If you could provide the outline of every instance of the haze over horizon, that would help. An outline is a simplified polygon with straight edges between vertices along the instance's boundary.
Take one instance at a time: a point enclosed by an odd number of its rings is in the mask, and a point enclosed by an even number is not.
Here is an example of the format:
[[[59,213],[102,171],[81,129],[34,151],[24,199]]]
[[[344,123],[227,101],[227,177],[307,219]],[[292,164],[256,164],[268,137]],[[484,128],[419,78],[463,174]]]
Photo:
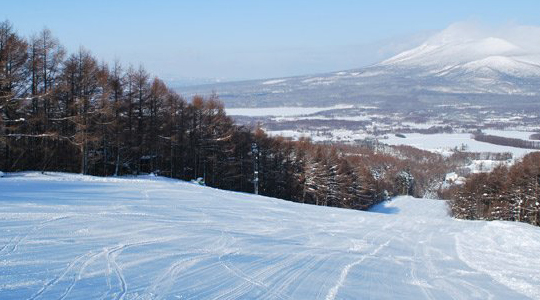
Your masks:
[[[188,1],[161,1],[149,5],[143,1],[123,1],[107,2],[100,0],[90,5],[65,1],[24,1],[6,3],[0,18],[10,20],[22,35],[28,36],[47,26],[71,53],[83,45],[100,59],[109,62],[117,58],[124,64],[143,64],[150,72],[169,81],[191,79],[194,83],[212,79],[226,81],[291,76],[327,72],[361,67],[382,61],[400,52],[417,46],[434,34],[457,22],[464,22],[475,32],[503,32],[527,24],[529,29],[539,30],[540,22],[536,17],[540,4],[534,1],[519,1],[521,5],[499,1],[456,1],[445,3],[387,1],[377,4],[357,3],[353,1],[326,2],[322,1],[274,1],[270,3],[252,3],[248,1],[207,1],[203,3]]]

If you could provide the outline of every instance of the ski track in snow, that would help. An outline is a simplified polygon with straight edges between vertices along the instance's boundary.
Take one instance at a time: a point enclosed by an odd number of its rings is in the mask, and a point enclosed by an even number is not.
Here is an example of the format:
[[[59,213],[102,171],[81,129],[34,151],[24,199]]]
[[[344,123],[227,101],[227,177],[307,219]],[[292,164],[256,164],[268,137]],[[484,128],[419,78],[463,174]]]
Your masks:
[[[26,172],[10,174],[0,180],[0,299],[272,299],[539,299],[540,270],[540,229],[526,224],[456,220],[447,216],[445,203],[441,201],[400,197],[365,212],[306,205],[246,194],[218,190],[162,178],[103,178],[57,173],[42,174]]]
[[[331,300],[335,299],[338,292],[342,285],[343,285],[346,278],[351,268],[355,267],[357,265],[361,264],[368,256],[372,256],[377,254],[380,250],[388,245],[390,241],[387,242],[381,245],[371,252],[364,256],[358,260],[345,266],[342,270],[340,276],[336,285],[330,289],[325,299],[327,300]]]

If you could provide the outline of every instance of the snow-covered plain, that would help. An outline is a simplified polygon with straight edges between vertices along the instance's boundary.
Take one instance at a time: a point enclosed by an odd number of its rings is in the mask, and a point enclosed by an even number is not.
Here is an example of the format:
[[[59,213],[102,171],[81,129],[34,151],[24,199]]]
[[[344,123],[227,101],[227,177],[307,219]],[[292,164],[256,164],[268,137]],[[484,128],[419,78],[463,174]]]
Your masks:
[[[486,129],[488,130],[483,130],[483,133],[490,135],[500,136],[503,137],[519,139],[526,140],[530,140],[530,136],[536,133],[537,132],[528,131],[508,130],[500,130]]]
[[[309,138],[315,142],[325,142],[329,141],[340,142],[353,142],[357,140],[365,139],[368,135],[359,131],[350,130],[344,129],[336,129],[332,130],[325,131],[319,130],[310,131],[294,130],[279,130],[267,131],[266,133],[271,136],[280,136],[297,140],[301,138]]]
[[[322,107],[294,107],[290,106],[276,107],[254,108],[232,108],[226,109],[226,114],[233,116],[248,116],[252,117],[261,116],[276,116],[280,117],[291,116],[296,116],[307,115],[330,110],[339,109],[344,109],[354,107],[351,105],[345,105],[339,104],[334,106]]]
[[[471,152],[488,152],[501,153],[508,152],[512,153],[515,158],[520,158],[526,154],[537,150],[517,148],[515,147],[503,146],[477,141],[473,139],[470,133],[434,134],[409,133],[405,134],[406,138],[401,138],[394,135],[388,135],[388,139],[380,139],[381,142],[392,145],[407,145],[430,151],[442,153],[450,153],[453,148],[461,148],[462,145],[466,145],[466,151]],[[502,136],[502,131],[496,131],[492,130],[487,132],[491,134],[497,133]]]
[[[28,173],[7,173],[0,181],[0,299],[322,299],[540,299],[540,259],[540,229],[526,224],[505,222],[461,221],[447,217],[445,202],[401,197],[366,212],[306,205],[246,194],[222,191],[164,178],[102,178],[54,173]]]

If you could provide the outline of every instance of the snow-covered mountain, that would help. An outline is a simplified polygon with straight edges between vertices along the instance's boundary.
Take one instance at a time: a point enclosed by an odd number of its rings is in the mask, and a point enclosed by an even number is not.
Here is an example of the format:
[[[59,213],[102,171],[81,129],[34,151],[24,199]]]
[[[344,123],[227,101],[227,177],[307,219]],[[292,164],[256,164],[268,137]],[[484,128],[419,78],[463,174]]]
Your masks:
[[[68,174],[8,173],[0,182],[0,299],[352,299],[540,299],[539,276],[540,229],[524,223],[455,220],[447,216],[445,201],[399,197],[368,212],[300,204],[277,199],[213,189],[175,180],[156,177],[136,178],[105,178]]]
[[[494,31],[480,30],[466,23],[457,23],[433,36],[417,47],[401,53],[375,65],[358,69],[315,75],[227,83],[186,88],[179,91],[187,95],[208,93],[215,89],[228,106],[277,106],[286,104],[291,105],[330,105],[338,103],[360,103],[385,100],[395,102],[395,100],[430,101],[444,99],[476,99],[486,97],[491,99],[495,95],[500,98],[507,99],[514,96],[535,96],[540,94],[540,40],[536,37],[540,32],[540,28],[532,27],[514,26],[510,29]]]
[[[527,86],[530,81],[537,82],[540,75],[540,52],[517,45],[502,37],[474,35],[466,35],[464,27],[457,24],[450,27],[429,39],[418,47],[401,53],[374,66],[387,72],[398,74],[404,74],[409,73],[411,77],[415,77],[429,89],[450,92],[517,94],[535,94],[539,92]],[[437,78],[442,78],[448,80],[444,85],[435,83]],[[537,90],[540,86],[535,86]]]

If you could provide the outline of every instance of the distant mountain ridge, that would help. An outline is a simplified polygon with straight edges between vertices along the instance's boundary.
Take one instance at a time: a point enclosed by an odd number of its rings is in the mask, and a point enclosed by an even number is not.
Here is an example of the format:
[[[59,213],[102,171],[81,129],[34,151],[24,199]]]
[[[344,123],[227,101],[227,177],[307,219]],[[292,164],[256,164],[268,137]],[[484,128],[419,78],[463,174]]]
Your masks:
[[[530,98],[540,96],[540,42],[521,43],[528,30],[535,34],[540,28],[517,27],[517,32],[492,35],[472,30],[468,24],[457,23],[433,36],[419,46],[403,52],[372,66],[356,69],[315,75],[224,83],[184,88],[180,92],[188,96],[194,94],[207,94],[215,90],[228,107],[261,107],[291,105],[305,106],[314,105],[332,105],[342,103],[361,104],[377,102],[408,103],[420,101],[475,101],[479,99],[497,98],[503,100],[518,97]]]

